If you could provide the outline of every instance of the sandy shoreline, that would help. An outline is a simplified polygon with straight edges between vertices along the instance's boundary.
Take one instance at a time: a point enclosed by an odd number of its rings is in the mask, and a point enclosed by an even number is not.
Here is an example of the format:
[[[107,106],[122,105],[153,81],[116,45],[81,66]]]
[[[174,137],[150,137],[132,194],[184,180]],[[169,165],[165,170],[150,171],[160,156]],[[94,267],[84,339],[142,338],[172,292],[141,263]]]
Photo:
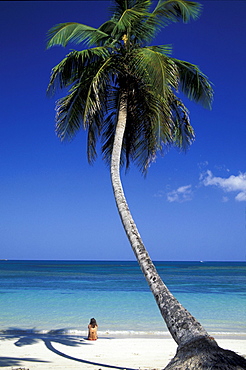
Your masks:
[[[14,370],[19,368],[32,370],[33,369],[43,370],[60,369],[69,369],[92,370],[106,369],[147,370],[154,369],[159,370],[164,368],[174,355],[177,347],[175,342],[170,338],[130,338],[122,337],[116,338],[104,337],[100,338],[95,342],[88,341],[81,337],[70,335],[10,334],[11,335],[0,335],[0,368],[5,369]],[[222,336],[215,338],[220,346],[226,349],[230,349],[242,355],[246,356],[246,336],[232,336],[226,338]]]

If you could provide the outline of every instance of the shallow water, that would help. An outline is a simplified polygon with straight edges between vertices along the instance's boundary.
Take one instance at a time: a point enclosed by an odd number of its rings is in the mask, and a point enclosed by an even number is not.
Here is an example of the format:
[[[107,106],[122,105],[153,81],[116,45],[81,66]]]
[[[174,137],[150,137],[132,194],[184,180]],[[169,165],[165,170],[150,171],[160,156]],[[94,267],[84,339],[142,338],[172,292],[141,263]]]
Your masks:
[[[78,333],[84,335],[90,318],[95,317],[98,322],[100,335],[107,333],[114,335],[120,334],[143,335],[165,335],[167,330],[151,292],[136,262],[80,261],[0,261],[0,330],[33,330],[38,331],[61,330]],[[210,333],[246,333],[245,321],[246,315],[246,262],[155,262],[156,266],[165,283],[178,300],[195,316]]]

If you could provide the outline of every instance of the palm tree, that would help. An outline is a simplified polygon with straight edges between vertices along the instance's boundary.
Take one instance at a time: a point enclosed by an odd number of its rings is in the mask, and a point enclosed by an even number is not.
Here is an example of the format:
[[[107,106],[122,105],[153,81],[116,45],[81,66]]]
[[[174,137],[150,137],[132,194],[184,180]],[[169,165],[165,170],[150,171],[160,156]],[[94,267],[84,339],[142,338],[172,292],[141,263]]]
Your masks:
[[[157,33],[171,22],[182,21],[186,22],[199,16],[201,7],[197,2],[183,0],[160,0],[151,12],[152,0],[113,0],[111,19],[96,29],[79,23],[72,22],[58,24],[49,30],[47,48],[57,45],[65,46],[70,42],[87,44],[89,48],[70,52],[52,71],[47,92],[52,95],[60,88],[67,90],[67,95],[58,100],[56,107],[56,133],[61,140],[72,139],[82,127],[87,131],[87,153],[89,163],[93,163],[97,155],[97,141],[101,139],[102,157],[110,167],[112,185],[116,203],[124,228],[141,269],[155,298],[161,313],[172,336],[178,345],[179,351],[190,343],[206,343],[208,347],[217,345],[202,326],[177,300],[170,292],[161,279],[143,243],[129,209],[124,193],[120,176],[120,169],[124,166],[129,169],[130,162],[136,163],[144,175],[159,151],[163,153],[171,146],[176,146],[182,150],[186,150],[194,139],[194,132],[189,120],[188,111],[177,95],[179,89],[191,99],[210,109],[213,95],[213,90],[208,79],[196,65],[171,57],[171,45],[152,46],[148,45]]]

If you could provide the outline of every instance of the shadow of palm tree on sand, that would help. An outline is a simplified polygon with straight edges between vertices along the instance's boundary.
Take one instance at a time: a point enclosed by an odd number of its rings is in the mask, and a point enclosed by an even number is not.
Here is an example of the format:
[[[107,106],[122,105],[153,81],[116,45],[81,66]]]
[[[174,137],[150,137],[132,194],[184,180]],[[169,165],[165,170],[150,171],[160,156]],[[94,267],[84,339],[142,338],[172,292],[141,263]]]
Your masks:
[[[105,368],[123,370],[136,370],[138,369],[117,366],[101,363],[86,360],[74,357],[66,354],[56,349],[53,345],[53,343],[57,343],[62,344],[69,347],[81,346],[86,345],[92,345],[84,339],[79,338],[81,337],[70,335],[63,335],[64,329],[50,331],[46,334],[42,334],[36,333],[33,329],[27,332],[19,328],[12,328],[1,332],[0,337],[0,341],[14,339],[16,339],[15,346],[21,347],[28,345],[32,345],[42,340],[47,349],[60,356],[70,360],[85,364],[104,367]],[[23,361],[37,362],[48,363],[49,361],[33,358],[27,358],[5,357],[0,356],[0,367],[15,366],[20,366]]]

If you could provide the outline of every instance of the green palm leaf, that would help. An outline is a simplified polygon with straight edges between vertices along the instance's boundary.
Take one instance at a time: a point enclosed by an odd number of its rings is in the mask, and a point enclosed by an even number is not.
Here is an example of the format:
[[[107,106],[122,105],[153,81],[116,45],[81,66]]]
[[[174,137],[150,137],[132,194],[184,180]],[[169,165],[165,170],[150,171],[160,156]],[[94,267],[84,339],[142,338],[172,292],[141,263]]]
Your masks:
[[[95,44],[97,45],[106,40],[108,40],[109,36],[108,34],[98,29],[82,24],[74,22],[70,22],[68,23],[61,23],[56,25],[49,30],[47,36],[47,48],[49,48],[56,45],[67,46],[68,43],[71,42],[78,44],[84,42],[91,46]]]
[[[159,45],[157,46],[148,46],[148,49],[152,50],[152,51],[160,53],[166,55],[164,56],[168,56],[172,54],[172,45]]]
[[[192,1],[182,0],[159,0],[154,10],[150,13],[145,25],[149,28],[149,37],[145,38],[145,42],[150,42],[153,38],[160,30],[161,28],[165,27],[169,24],[175,22],[182,21],[186,24],[191,18],[195,19],[199,17],[201,10],[201,5],[197,3]]]
[[[182,0],[159,0],[157,5],[152,14],[152,20],[155,20],[156,22],[165,26],[172,22],[177,22],[181,20],[186,23],[190,21],[191,18],[196,19],[199,17],[201,10],[201,4],[192,1]]]
[[[114,0],[113,3],[109,9],[113,15],[113,18],[118,19],[121,17],[124,12],[128,9],[133,9],[137,12],[142,13],[148,12],[152,2],[151,0],[129,0],[125,1],[119,0]]]
[[[146,81],[148,80],[153,89],[155,89],[160,96],[166,97],[169,93],[168,85],[177,90],[178,86],[178,71],[176,65],[172,60],[172,59],[157,51],[158,49],[155,47],[146,47],[144,48],[140,48],[133,52],[134,57],[131,62],[130,66],[136,75],[142,76]]]
[[[126,34],[131,42],[136,42],[142,44],[152,39],[154,34],[154,31],[150,23],[147,25],[147,21],[150,15],[149,10],[151,4],[151,0],[145,0],[123,1],[115,1],[116,4],[117,5],[111,8],[114,14],[112,19],[115,23],[115,27],[112,33],[114,37],[122,38],[123,35]]]
[[[172,109],[172,118],[174,125],[172,130],[173,136],[173,144],[179,148],[180,149],[186,152],[190,145],[191,145],[195,138],[195,134],[193,129],[190,123],[189,114],[188,110],[187,109],[181,101],[174,96],[173,95],[173,100],[171,104],[170,105]]]
[[[50,82],[47,89],[47,94],[52,96],[57,90],[69,86],[80,78],[82,71],[90,65],[96,67],[96,65],[101,63],[109,57],[111,52],[107,47],[102,46],[78,51],[73,51],[66,56],[58,65],[53,68],[51,73]]]
[[[110,76],[110,72],[111,72],[110,68],[111,58],[108,58],[96,71],[94,74],[89,87],[87,97],[85,104],[84,117],[84,123],[85,127],[88,125],[92,118],[91,117],[104,106],[104,102],[106,93],[109,85],[110,86],[111,81]]]
[[[56,107],[56,132],[61,141],[66,140],[71,140],[79,130],[81,128],[82,116],[82,112],[81,108],[83,105],[83,100],[80,94],[81,90],[78,86],[76,89],[74,89],[64,97],[58,100]]]
[[[210,109],[212,104],[213,96],[213,90],[211,84],[206,75],[203,74],[197,66],[192,64],[188,62],[178,60],[173,58],[173,60],[177,66],[179,71],[180,81],[180,86],[182,91],[186,94],[189,99],[202,104],[205,107]]]
[[[116,24],[116,22],[112,20],[108,20],[110,21],[107,21],[101,25],[98,29],[99,30],[109,35],[111,35],[114,28]]]

